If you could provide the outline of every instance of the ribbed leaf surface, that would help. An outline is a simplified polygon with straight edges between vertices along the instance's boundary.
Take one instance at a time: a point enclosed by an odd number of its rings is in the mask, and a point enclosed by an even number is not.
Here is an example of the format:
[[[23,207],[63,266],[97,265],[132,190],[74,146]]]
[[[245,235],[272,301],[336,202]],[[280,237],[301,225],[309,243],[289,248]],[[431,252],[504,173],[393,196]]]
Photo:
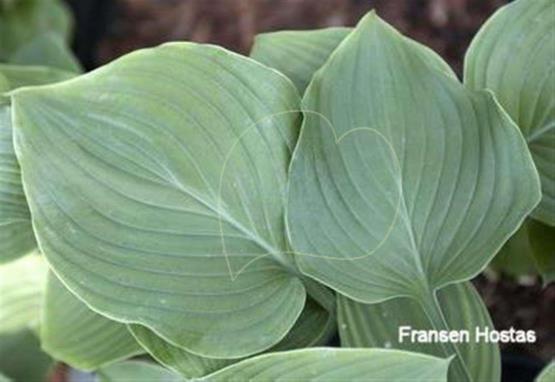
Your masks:
[[[0,65],[0,263],[12,260],[32,251],[36,246],[34,235],[32,230],[28,205],[22,188],[20,170],[13,148],[13,139],[10,101],[3,93],[21,86],[42,84],[60,81],[72,77],[74,74],[44,67],[24,67],[12,65]]]
[[[449,355],[442,343],[424,343],[414,342],[407,336],[400,340],[400,328],[404,326],[417,330],[442,330],[432,323],[419,303],[409,298],[397,298],[377,304],[361,304],[340,295],[338,295],[338,312],[339,330],[342,347],[366,347],[391,348],[424,353],[440,357]],[[494,329],[487,310],[479,295],[469,282],[445,287],[438,292],[438,298],[450,330],[469,331],[469,342],[456,343],[466,368],[474,381],[499,381],[501,376],[501,365],[498,344],[477,340],[475,328],[482,330]],[[451,380],[458,380],[455,374],[451,373]]]
[[[218,359],[201,357],[168,343],[147,328],[139,325],[130,325],[129,328],[138,341],[157,361],[187,378],[200,377],[218,370],[232,363],[240,361],[237,359]],[[275,351],[325,345],[336,329],[335,317],[331,315],[321,307],[309,298],[304,310],[295,325],[282,341],[268,351]]]
[[[449,360],[413,353],[389,350],[371,349],[352,349],[316,348],[261,355],[235,364],[202,379],[204,381],[240,382],[245,381],[259,382],[264,381],[388,381],[395,382],[408,381],[417,382],[446,381]]]
[[[313,78],[303,98],[304,121],[299,143],[292,159],[287,217],[289,234],[299,267],[305,273],[357,301],[373,303],[400,296],[410,296],[421,303],[436,326],[448,329],[434,291],[448,284],[469,279],[480,272],[538,202],[540,197],[539,180],[525,142],[517,127],[495,101],[491,93],[470,91],[446,73],[429,52],[402,36],[373,13],[363,19]],[[458,358],[454,365],[459,380],[471,379]],[[453,346],[447,345],[449,354],[460,353]]]
[[[142,324],[169,341],[200,355],[225,358],[247,356],[266,349],[280,341],[291,328],[304,307],[305,292],[285,243],[283,217],[287,168],[297,135],[299,98],[293,85],[284,76],[251,60],[219,48],[188,43],[173,43],[131,54],[89,74],[63,84],[21,90],[13,93],[16,149],[41,249],[65,284],[95,310],[120,321]]]
[[[48,274],[40,332],[41,344],[44,350],[55,358],[81,370],[94,370],[106,364],[144,352],[140,345],[134,339],[127,329],[126,325],[113,321],[93,311],[67,289],[52,272]]]
[[[288,76],[302,93],[306,88],[313,75],[324,63],[331,53],[350,31],[350,28],[337,27],[310,31],[285,31],[257,34],[250,56],[254,59],[278,70]]]
[[[500,103],[520,128],[528,143],[541,178],[543,197],[533,216],[547,224],[555,227],[555,95],[555,72],[554,68],[555,46],[553,40],[555,33],[555,3],[551,0],[518,0],[502,8],[494,14],[476,35],[466,55],[464,75],[465,83],[472,89],[489,89],[494,92]]]

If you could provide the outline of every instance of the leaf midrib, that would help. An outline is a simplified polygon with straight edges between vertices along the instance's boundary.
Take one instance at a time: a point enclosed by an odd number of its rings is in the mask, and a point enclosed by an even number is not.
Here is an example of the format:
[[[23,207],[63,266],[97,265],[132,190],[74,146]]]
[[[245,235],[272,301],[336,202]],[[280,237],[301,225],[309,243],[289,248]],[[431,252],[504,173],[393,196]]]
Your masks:
[[[262,249],[265,253],[260,255],[269,254],[272,259],[281,265],[287,270],[292,271],[296,274],[298,273],[292,263],[285,258],[285,256],[281,255],[284,251],[280,250],[269,243],[263,238],[258,235],[256,235],[250,230],[245,227],[238,221],[230,215],[224,210],[219,210],[210,203],[190,190],[178,179],[169,171],[168,172],[171,178],[168,183],[176,188],[180,192],[187,196],[192,198],[205,207],[214,214],[214,218],[220,221],[224,221],[233,227],[238,230],[254,243]],[[222,245],[223,243],[223,236],[222,239]]]

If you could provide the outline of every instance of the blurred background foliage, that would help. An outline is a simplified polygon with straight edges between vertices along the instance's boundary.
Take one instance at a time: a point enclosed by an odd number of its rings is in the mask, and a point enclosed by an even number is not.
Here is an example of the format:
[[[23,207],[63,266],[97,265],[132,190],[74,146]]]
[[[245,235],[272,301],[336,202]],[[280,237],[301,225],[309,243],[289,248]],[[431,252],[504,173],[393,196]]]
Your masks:
[[[242,53],[248,53],[256,33],[286,29],[310,29],[334,26],[353,26],[369,9],[376,9],[379,15],[407,35],[428,45],[439,53],[460,73],[464,53],[472,37],[484,21],[499,7],[508,0],[92,0],[71,0],[71,4],[77,12],[77,32],[75,45],[77,52],[89,68],[108,62],[123,54],[142,47],[155,45],[172,40],[185,40],[214,43]],[[90,50],[91,43],[95,45],[94,51]]]

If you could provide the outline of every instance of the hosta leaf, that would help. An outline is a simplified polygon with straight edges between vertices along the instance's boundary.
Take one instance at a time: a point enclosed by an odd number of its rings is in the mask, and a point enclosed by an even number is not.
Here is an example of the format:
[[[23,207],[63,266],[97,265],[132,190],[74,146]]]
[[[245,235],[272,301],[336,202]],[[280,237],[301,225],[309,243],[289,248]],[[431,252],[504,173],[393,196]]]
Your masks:
[[[375,302],[397,296],[410,295],[420,298],[423,291],[469,278],[479,272],[537,202],[539,197],[538,179],[524,141],[516,128],[487,92],[469,92],[453,79],[433,69],[413,51],[419,47],[409,43],[374,14],[369,14],[314,78],[303,101],[306,116],[299,144],[292,160],[288,212],[289,231],[294,248],[298,251],[297,262],[305,273],[360,301]],[[368,64],[357,66],[358,59]]]
[[[298,265],[303,272],[357,301],[374,303],[401,296],[413,297],[426,307],[426,312],[438,326],[446,326],[433,291],[446,285],[471,278],[483,269],[492,257],[538,202],[540,193],[538,177],[525,142],[515,125],[498,105],[490,93],[469,91],[453,78],[442,73],[434,60],[427,60],[419,45],[409,42],[373,13],[364,18],[313,78],[303,100],[305,118],[299,142],[291,163],[288,208],[288,229]],[[468,379],[463,367],[455,360],[459,379]],[[458,350],[447,344],[449,355]]]
[[[40,334],[41,344],[44,350],[55,358],[81,370],[94,370],[106,364],[144,352],[140,346],[128,331],[125,325],[111,320],[94,312],[75,296],[50,272],[48,276]]]
[[[250,381],[254,382],[265,381],[402,381],[446,381],[447,371],[449,360],[413,353],[399,351],[375,349],[351,349],[315,348],[284,352],[267,354],[251,358],[223,369],[200,380],[203,381]]]
[[[2,93],[20,86],[50,83],[70,78],[73,74],[68,73],[43,67],[25,67],[10,65],[0,65],[0,83],[4,83],[0,87],[0,263],[12,260],[33,250],[36,246],[34,235],[32,231],[29,211],[22,187],[18,163],[13,150],[13,139],[11,117],[11,108],[7,97],[3,97]]]
[[[536,382],[551,382],[555,381],[555,362],[552,361],[544,368],[540,374],[536,379]]]
[[[287,166],[297,136],[299,99],[295,88],[284,76],[253,61],[216,47],[186,43],[173,43],[131,54],[85,76],[58,85],[22,89],[13,93],[16,148],[40,246],[63,282],[96,311],[122,322],[142,324],[172,343],[200,355],[222,358],[235,358],[259,352],[279,342],[293,326],[304,306],[305,292],[287,248],[283,230],[283,215]]]
[[[542,276],[546,284],[554,280],[555,276],[555,242],[552,237],[555,237],[555,227],[550,226],[533,219],[527,219],[521,227],[504,245],[492,263],[494,269],[516,277],[524,275],[530,275],[539,272]]]
[[[0,263],[12,260],[33,250],[36,246],[31,224],[29,211],[22,187],[18,164],[13,149],[12,138],[11,115],[11,109],[8,103],[0,104]]]
[[[11,382],[11,379],[10,379],[1,373],[0,374],[0,382]]]
[[[535,274],[537,270],[535,265],[535,261],[533,257],[528,230],[528,218],[519,229],[503,246],[492,261],[491,266],[494,270],[516,277]]]
[[[229,359],[221,359],[209,358],[196,355],[182,348],[175,346],[159,337],[151,330],[143,326],[137,325],[130,325],[129,329],[139,343],[160,363],[187,378],[200,377],[220,369],[236,361]]]
[[[331,53],[350,31],[350,28],[337,27],[310,31],[285,31],[257,34],[250,56],[254,59],[264,64],[277,69],[289,77],[302,93],[306,88],[315,71],[323,65]]]
[[[186,378],[200,377],[220,369],[239,360],[221,359],[216,359],[197,356],[183,349],[170,344],[159,337],[149,329],[139,325],[130,325],[129,328],[140,344],[160,363],[178,372]],[[301,315],[295,325],[282,341],[268,351],[274,351],[325,345],[335,330],[335,317],[331,315],[321,307],[310,299],[307,299],[307,303]]]
[[[0,93],[3,93],[10,90],[8,89],[10,89],[8,80],[6,79],[4,75],[0,73]],[[4,102],[6,101],[4,100],[0,100]]]
[[[14,52],[21,46],[35,37],[46,33],[53,32],[59,35],[65,39],[69,38],[71,27],[71,21],[70,14],[63,2],[59,0],[26,0],[24,1],[13,1],[8,3],[0,4],[0,61],[7,61]]]
[[[555,227],[546,225],[534,220],[530,220],[528,223],[528,232],[536,266],[543,277],[544,284],[545,284],[555,281]]]
[[[250,55],[254,59],[278,70],[287,75],[295,84],[301,93],[304,92],[313,75],[327,60],[330,55],[352,30],[352,28],[338,27],[307,31],[285,31],[265,33],[257,35]],[[419,46],[418,52],[422,54],[431,64],[435,64],[441,70],[454,77],[455,75],[447,64],[432,50],[411,40],[407,39],[407,43]]]
[[[39,316],[48,266],[42,257],[35,253],[33,253],[6,264],[0,265],[0,334],[4,333],[17,331],[26,328],[31,328],[35,329],[38,326]]]
[[[555,46],[552,42],[555,31],[553,16],[555,12],[555,3],[551,0],[518,0],[502,8],[483,26],[474,39],[466,55],[464,75],[465,83],[472,89],[492,89],[500,103],[520,128],[527,141],[541,178],[543,195],[542,201],[533,213],[534,217],[550,225],[555,226],[555,168],[554,164],[555,152],[555,73],[554,68]]]
[[[10,57],[9,62],[16,65],[42,65],[72,72],[78,73],[82,71],[82,68],[67,46],[63,38],[55,33],[47,33],[35,37],[27,43],[23,45]]]
[[[40,85],[48,84],[63,81],[75,77],[76,74],[71,72],[54,68],[43,66],[27,66],[8,64],[0,64],[0,72],[7,80],[10,89],[16,89],[23,86]]]
[[[396,298],[385,302],[374,304],[361,304],[340,295],[338,295],[338,312],[339,330],[342,346],[351,347],[384,347],[424,353],[440,357],[446,357],[445,350],[441,343],[433,343],[425,344],[411,341],[407,338],[399,341],[400,327],[407,326],[417,330],[438,330],[429,319],[420,305],[415,301],[409,298]],[[470,342],[464,342],[457,344],[463,360],[474,381],[499,381],[501,369],[499,350],[497,344],[476,340],[475,329],[494,329],[487,310],[473,286],[469,283],[462,283],[448,286],[438,291],[438,298],[448,324],[451,330],[467,330],[470,335]],[[457,381],[456,375],[452,375],[450,380]]]
[[[126,361],[107,366],[98,371],[99,382],[128,382],[132,381],[137,382],[150,382],[154,381],[159,382],[184,382],[183,378],[171,371],[155,364],[139,361]]]
[[[52,359],[45,353],[41,350],[40,343],[34,331],[27,329],[23,329],[15,332],[0,334],[0,372],[8,377],[14,382],[45,382],[50,371],[53,363]]]

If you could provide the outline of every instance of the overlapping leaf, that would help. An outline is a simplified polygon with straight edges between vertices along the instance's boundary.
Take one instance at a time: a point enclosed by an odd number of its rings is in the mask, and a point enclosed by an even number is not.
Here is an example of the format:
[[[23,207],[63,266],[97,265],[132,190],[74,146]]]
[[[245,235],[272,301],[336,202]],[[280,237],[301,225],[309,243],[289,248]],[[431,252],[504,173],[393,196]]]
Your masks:
[[[555,278],[555,242],[552,237],[555,237],[555,227],[544,224],[534,219],[526,219],[520,229],[508,240],[494,259],[492,263],[494,269],[513,276],[532,275],[538,273],[542,275],[545,284],[552,282]]]
[[[257,382],[266,381],[397,381],[427,381],[446,381],[449,360],[413,353],[399,351],[375,349],[353,349],[315,348],[285,352],[272,353],[255,357],[230,366],[200,380],[213,382],[218,381],[232,382],[247,381]]]
[[[81,66],[66,45],[66,41],[62,37],[52,32],[39,35],[17,49],[10,57],[9,63],[16,65],[40,65],[78,73],[82,71]]]
[[[26,256],[6,264],[0,265],[0,334],[17,331],[28,328],[36,329],[38,325],[41,306],[44,288],[48,267],[43,258],[35,253]]]
[[[46,381],[47,377],[51,370],[53,363],[52,359],[44,352],[41,349],[40,343],[34,331],[30,329],[21,329],[21,330],[0,335],[0,373],[4,374],[14,382],[39,382]]]
[[[250,56],[254,59],[278,70],[288,76],[302,93],[306,88],[315,71],[319,69],[328,58],[331,53],[350,31],[350,28],[339,27],[308,31],[285,31],[257,34]]]
[[[323,68],[315,76],[304,98],[305,120],[299,144],[291,162],[288,225],[293,248],[300,253],[296,258],[303,272],[360,301],[375,302],[404,294],[417,297],[449,283],[470,278],[482,269],[505,240],[514,232],[525,216],[537,203],[539,196],[538,178],[524,141],[515,126],[487,92],[469,92],[453,79],[440,72],[414,51],[420,48],[410,43],[371,13],[335,52]]]
[[[18,163],[13,150],[12,138],[11,115],[11,109],[8,103],[0,104],[0,263],[12,260],[33,250],[36,245],[31,225],[30,216],[26,200],[22,189]]]
[[[70,72],[51,67],[32,65],[27,66],[8,64],[0,64],[0,72],[6,79],[10,91],[25,86],[35,86],[53,83],[63,81],[75,77],[75,73]]]
[[[353,347],[372,347],[391,348],[423,353],[441,357],[446,357],[446,350],[442,343],[425,343],[413,342],[409,338],[399,339],[400,328],[404,326],[416,330],[439,330],[429,318],[417,302],[409,298],[396,298],[385,302],[374,304],[361,304],[339,295],[338,310],[339,331],[342,346]],[[443,311],[448,325],[451,330],[464,330],[470,333],[470,341],[456,344],[465,366],[474,381],[499,381],[501,369],[499,349],[497,344],[476,339],[476,327],[481,330],[494,329],[487,310],[480,297],[469,282],[445,287],[438,292],[438,299]],[[451,373],[451,380],[455,381],[459,380],[455,374]]]
[[[36,254],[31,254],[6,264],[0,265],[0,373],[7,375],[13,382],[25,382],[42,380],[50,368],[52,361],[48,355],[41,351],[40,344],[35,332],[38,328],[45,281],[48,268],[43,258]]]
[[[553,382],[555,379],[555,362],[553,361],[552,361],[544,368],[538,377],[537,376],[536,382]]]
[[[153,381],[160,382],[184,382],[184,379],[177,374],[156,364],[139,361],[126,361],[102,368],[98,373],[98,378],[99,382],[121,382],[140,381],[149,382]]]
[[[206,358],[198,356],[163,340],[147,328],[139,325],[130,325],[130,329],[137,340],[152,356],[162,364],[188,378],[200,377],[216,371],[239,360]],[[335,317],[309,298],[303,312],[293,328],[282,341],[268,351],[275,351],[325,345],[335,331],[336,327]]]
[[[57,359],[81,370],[94,370],[106,364],[145,352],[129,332],[124,324],[113,321],[94,312],[75,296],[50,272],[48,276],[45,295],[40,334],[41,344],[44,350]]]
[[[6,92],[21,86],[46,84],[71,78],[74,74],[50,68],[34,66],[24,67],[13,65],[0,65],[0,95],[0,263],[11,260],[30,252],[36,247],[34,235],[32,230],[29,211],[21,183],[20,169],[13,148],[13,138],[11,116],[11,110],[9,99],[2,94]]]
[[[337,27],[307,31],[285,31],[265,33],[257,35],[250,56],[258,61],[276,69],[288,76],[303,94],[314,74],[326,62],[330,55],[352,30],[352,28]],[[434,52],[428,48],[414,41],[407,39],[407,43],[420,47],[417,51],[430,63],[446,73],[455,77],[455,75],[447,64]]]
[[[555,226],[555,168],[554,164],[555,152],[555,73],[554,68],[555,46],[552,42],[555,34],[555,24],[552,19],[555,12],[555,3],[551,0],[518,0],[502,8],[483,26],[474,39],[466,55],[464,77],[466,85],[473,89],[492,89],[500,103],[520,128],[527,141],[541,178],[543,195],[542,201],[533,213],[534,217],[551,226]]]
[[[538,177],[525,143],[517,128],[489,93],[469,91],[444,71],[442,66],[418,45],[407,40],[371,13],[364,18],[352,34],[347,37],[313,79],[303,98],[304,122],[299,144],[292,159],[288,211],[289,233],[298,264],[303,272],[358,301],[373,303],[400,296],[412,297],[421,303],[434,325],[448,329],[434,293],[436,289],[453,282],[468,279],[479,272],[537,203],[540,196]],[[458,358],[453,366],[459,379],[471,379]],[[448,354],[456,354],[458,349],[448,345]]]
[[[24,89],[13,93],[16,148],[40,246],[64,283],[95,310],[123,322],[143,324],[168,341],[197,354],[221,358],[246,356],[266,349],[280,341],[292,327],[304,306],[305,292],[286,247],[283,225],[284,190],[291,149],[297,138],[298,96],[292,84],[277,72],[219,48],[188,43],[176,43],[133,53],[92,73],[59,85]]]

